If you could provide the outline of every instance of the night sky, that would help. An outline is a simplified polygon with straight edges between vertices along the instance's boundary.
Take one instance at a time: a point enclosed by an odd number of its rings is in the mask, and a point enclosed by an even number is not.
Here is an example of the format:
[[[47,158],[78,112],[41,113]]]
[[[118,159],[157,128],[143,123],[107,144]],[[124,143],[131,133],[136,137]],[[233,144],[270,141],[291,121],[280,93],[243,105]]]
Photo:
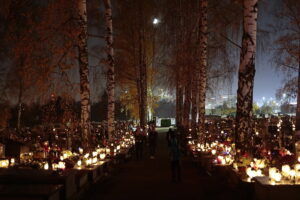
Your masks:
[[[262,0],[259,5],[258,30],[270,31],[269,34],[265,35],[258,33],[257,40],[256,70],[254,85],[254,102],[262,103],[263,96],[267,100],[275,99],[276,90],[283,86],[283,82],[287,75],[277,70],[272,62],[273,60],[272,48],[277,48],[274,46],[275,34],[271,32],[270,26],[277,22],[273,14],[280,9],[279,0]],[[90,78],[93,92],[91,92],[91,97],[92,101],[97,101],[102,94],[105,88],[104,73],[102,70],[103,66],[101,66],[99,57],[95,57],[94,55],[103,55],[97,52],[104,52],[100,49],[105,45],[103,39],[91,37],[89,37],[89,63],[91,67],[90,70]],[[237,87],[237,71],[230,90],[226,84],[226,86],[221,93],[225,94],[236,95]],[[89,32],[93,34],[102,34],[101,32],[93,27],[89,27]],[[77,69],[74,69],[74,74],[72,75],[74,79],[78,80],[78,76]],[[101,20],[97,21],[95,17],[93,18],[88,18],[96,23],[101,23]],[[235,64],[237,68],[239,63],[239,58],[237,56]]]

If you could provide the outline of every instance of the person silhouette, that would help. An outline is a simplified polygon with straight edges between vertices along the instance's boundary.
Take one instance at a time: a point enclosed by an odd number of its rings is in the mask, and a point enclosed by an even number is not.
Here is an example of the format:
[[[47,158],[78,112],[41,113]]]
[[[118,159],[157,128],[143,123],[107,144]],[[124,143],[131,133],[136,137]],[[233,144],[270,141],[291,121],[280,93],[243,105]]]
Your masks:
[[[155,158],[156,149],[157,137],[158,134],[157,131],[156,131],[154,126],[151,126],[150,129],[148,137],[149,142],[149,146],[150,158],[153,159]]]
[[[143,159],[142,158],[143,152],[144,136],[142,131],[140,127],[138,126],[135,132],[134,131],[135,143],[136,159],[139,160]]]
[[[176,182],[177,181],[181,182],[181,174],[180,157],[181,157],[180,148],[179,138],[178,137],[174,131],[173,131],[171,132],[170,133],[169,146],[170,154],[171,166],[172,178],[172,182]]]

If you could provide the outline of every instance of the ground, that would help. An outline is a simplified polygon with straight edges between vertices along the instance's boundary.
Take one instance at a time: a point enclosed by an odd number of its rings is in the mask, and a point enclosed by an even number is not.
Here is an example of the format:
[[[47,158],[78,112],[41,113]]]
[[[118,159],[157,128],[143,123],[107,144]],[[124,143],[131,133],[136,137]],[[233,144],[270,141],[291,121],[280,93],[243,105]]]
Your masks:
[[[120,165],[116,172],[108,179],[95,185],[84,198],[92,200],[97,199],[101,200],[138,199],[152,199],[150,200],[159,199],[165,200],[184,199],[232,199],[229,190],[223,185],[221,180],[209,175],[199,168],[195,164],[190,156],[183,156],[182,161],[182,182],[174,183],[171,180],[171,172],[168,151],[165,134],[166,134],[166,129],[159,129],[157,152],[155,159],[150,159],[147,148],[142,160],[137,161],[134,156],[132,160]]]

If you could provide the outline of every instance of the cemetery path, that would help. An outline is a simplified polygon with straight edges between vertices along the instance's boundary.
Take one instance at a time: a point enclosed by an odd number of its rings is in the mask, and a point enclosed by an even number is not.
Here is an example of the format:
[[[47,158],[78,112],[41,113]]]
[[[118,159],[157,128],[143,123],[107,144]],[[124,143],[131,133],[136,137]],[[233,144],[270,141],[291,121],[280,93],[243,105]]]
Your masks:
[[[171,173],[166,136],[167,129],[159,129],[157,151],[155,159],[150,159],[147,148],[145,152],[142,160],[135,160],[135,157],[127,163],[122,164],[116,174],[115,172],[106,182],[100,182],[94,186],[84,198],[85,199],[95,200],[99,199],[103,200],[140,199],[164,199],[162,200],[173,199],[227,199],[228,195],[226,191],[221,189],[222,187],[214,178],[209,176],[201,170],[195,166],[191,158],[187,156],[183,156],[182,161],[182,182],[174,183],[171,180]]]

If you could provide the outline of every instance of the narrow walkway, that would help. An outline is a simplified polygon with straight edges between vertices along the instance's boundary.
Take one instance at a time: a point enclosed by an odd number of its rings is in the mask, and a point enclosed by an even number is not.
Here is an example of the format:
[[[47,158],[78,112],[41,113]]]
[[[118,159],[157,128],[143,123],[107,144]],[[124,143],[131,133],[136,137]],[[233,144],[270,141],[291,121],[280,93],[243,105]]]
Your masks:
[[[161,199],[165,200],[172,199],[218,199],[220,188],[213,183],[212,178],[208,176],[195,167],[191,159],[187,157],[183,157],[182,162],[182,182],[178,183],[171,183],[171,173],[168,153],[168,149],[165,138],[166,131],[160,131],[158,135],[158,139],[157,154],[154,160],[150,159],[148,155],[148,150],[144,152],[144,156],[142,160],[136,162],[135,158],[127,163],[121,165],[121,166],[117,173],[112,176],[108,181],[100,183],[93,188],[86,199],[117,200],[128,199],[132,200],[139,199],[152,199],[150,200]]]

